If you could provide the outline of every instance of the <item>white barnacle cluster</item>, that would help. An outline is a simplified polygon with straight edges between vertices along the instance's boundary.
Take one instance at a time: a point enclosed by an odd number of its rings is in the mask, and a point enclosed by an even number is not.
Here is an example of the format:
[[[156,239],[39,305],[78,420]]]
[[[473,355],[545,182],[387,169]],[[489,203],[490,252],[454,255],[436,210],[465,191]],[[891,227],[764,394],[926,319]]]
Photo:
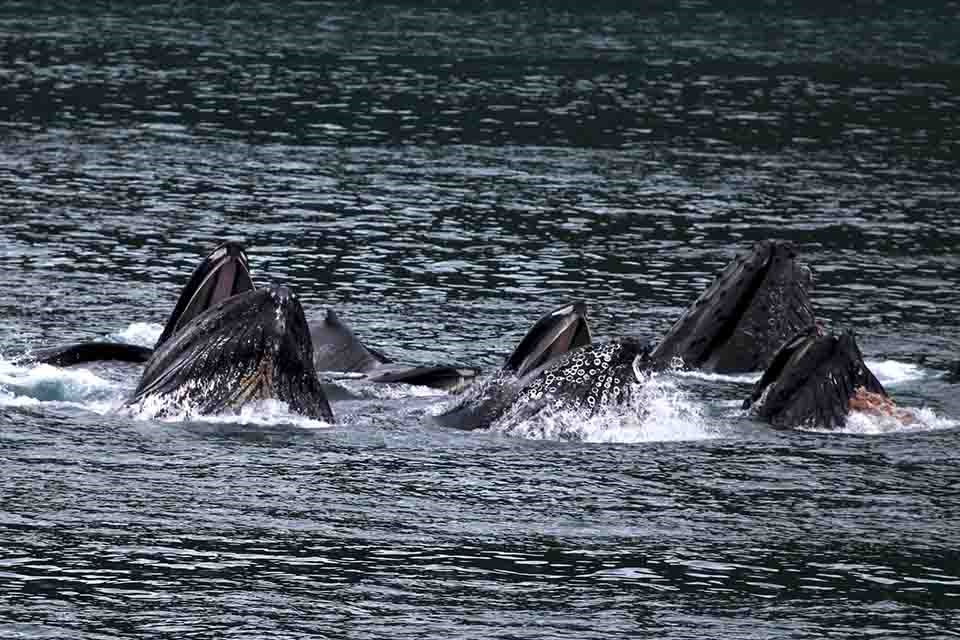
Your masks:
[[[628,381],[621,379],[613,366],[618,352],[624,347],[615,341],[573,352],[547,370],[520,394],[519,402],[544,401],[557,409],[566,408],[578,409],[585,408],[592,411],[613,401],[619,401],[623,393],[624,386]]]
[[[607,343],[594,360],[594,366],[600,367],[600,373],[590,389],[587,402],[591,409],[609,405],[611,401],[618,400],[623,392],[624,385],[627,381],[617,377],[617,371],[612,367],[611,363],[623,346],[618,343]]]

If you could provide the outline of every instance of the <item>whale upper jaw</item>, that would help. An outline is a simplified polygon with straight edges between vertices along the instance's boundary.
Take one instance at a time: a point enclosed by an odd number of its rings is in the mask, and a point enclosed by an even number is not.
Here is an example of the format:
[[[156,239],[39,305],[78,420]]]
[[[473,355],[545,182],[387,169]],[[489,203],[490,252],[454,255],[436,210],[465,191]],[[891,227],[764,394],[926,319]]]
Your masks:
[[[679,358],[686,367],[725,373],[765,370],[780,346],[798,331],[814,322],[814,316],[809,296],[812,285],[810,269],[796,261],[796,251],[790,242],[767,240],[756,244],[749,253],[732,261],[681,316],[653,351],[652,359],[665,363]]]
[[[547,313],[533,325],[506,361],[504,368],[521,377],[571,351],[591,343],[591,334],[588,322],[586,305],[581,301],[561,306]]]
[[[287,403],[292,412],[332,422],[332,413],[314,369],[312,344],[303,309],[298,299],[285,287],[268,287],[244,292],[228,298],[197,316],[157,349],[145,369],[131,402],[150,396],[163,396],[200,414],[213,414],[239,410],[244,404],[261,399],[276,399]]]
[[[176,305],[161,334],[154,348],[159,347],[200,314],[231,296],[254,289],[247,258],[243,246],[239,243],[228,241],[218,246],[197,266],[187,284],[182,290]]]

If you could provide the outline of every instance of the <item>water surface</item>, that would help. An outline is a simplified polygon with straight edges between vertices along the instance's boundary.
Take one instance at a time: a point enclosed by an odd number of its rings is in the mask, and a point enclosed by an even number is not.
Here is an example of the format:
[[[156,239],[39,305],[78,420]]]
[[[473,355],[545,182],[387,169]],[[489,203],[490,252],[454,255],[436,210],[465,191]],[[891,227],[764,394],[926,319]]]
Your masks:
[[[866,9],[841,3],[654,3],[638,10],[611,3],[493,3],[212,3],[44,5],[9,3],[0,8],[0,352],[106,336],[148,344],[155,338],[196,261],[223,238],[246,242],[256,281],[291,285],[312,316],[331,306],[366,340],[401,360],[458,362],[493,369],[539,315],[566,300],[586,300],[595,335],[657,338],[736,253],[769,236],[791,240],[814,272],[816,313],[832,328],[854,328],[870,367],[921,423],[909,430],[858,417],[841,433],[777,432],[748,418],[738,407],[755,376],[670,375],[650,386],[641,413],[574,423],[583,442],[560,441],[560,425],[540,424],[508,433],[446,431],[429,419],[449,398],[421,390],[365,390],[364,398],[334,402],[336,425],[317,425],[268,404],[238,417],[158,421],[116,410],[140,375],[137,366],[105,365],[65,369],[0,365],[0,637],[198,637],[701,638],[954,638],[960,601],[957,387],[943,376],[958,356],[960,45],[953,26],[956,2],[929,9],[884,4]]]

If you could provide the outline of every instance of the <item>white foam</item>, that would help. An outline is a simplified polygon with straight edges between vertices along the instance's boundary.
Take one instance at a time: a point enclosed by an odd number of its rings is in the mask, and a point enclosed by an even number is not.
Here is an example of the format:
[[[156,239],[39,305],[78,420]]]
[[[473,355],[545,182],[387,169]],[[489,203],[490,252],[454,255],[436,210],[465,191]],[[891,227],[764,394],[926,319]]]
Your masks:
[[[166,422],[200,421],[209,423],[257,425],[261,426],[292,425],[307,429],[330,428],[332,424],[325,421],[309,418],[291,411],[286,403],[273,399],[261,400],[245,404],[239,411],[210,415],[201,414],[192,404],[172,395],[148,395],[135,403],[121,408],[120,412],[135,419]]]
[[[163,326],[159,324],[155,323],[134,322],[120,332],[113,333],[108,336],[109,339],[141,346],[153,347],[163,330]]]
[[[317,372],[318,377],[322,380],[326,379],[333,380],[361,380],[365,378],[367,374],[358,372],[347,372],[322,370]]]
[[[238,413],[229,413],[203,417],[202,421],[216,423],[229,423],[250,424],[263,426],[286,425],[291,424],[303,429],[324,429],[332,427],[332,424],[323,420],[313,419],[291,412],[287,404],[274,398],[245,404]]]
[[[85,403],[93,401],[104,402],[116,395],[117,389],[115,384],[100,377],[88,369],[82,368],[73,368],[65,369],[46,364],[26,366],[18,366],[0,358],[0,404],[13,406],[43,402],[58,402]]]
[[[622,443],[711,439],[723,436],[718,430],[708,424],[703,415],[703,405],[695,402],[668,377],[653,373],[641,384],[632,388],[630,404],[613,407],[586,418],[577,410],[555,412],[546,410],[527,420],[512,422],[509,415],[493,426],[495,430],[530,439],[567,440],[571,439],[589,442]]]
[[[939,416],[930,408],[900,408],[900,410],[910,418],[910,422],[905,423],[896,416],[888,415],[880,415],[852,410],[848,415],[844,427],[838,430],[814,429],[803,429],[814,432],[823,432],[856,434],[861,435],[880,435],[895,432],[929,431],[953,428],[959,426],[960,422]]]
[[[891,385],[926,378],[926,373],[922,368],[914,364],[890,360],[876,361],[866,360],[865,363],[883,385]]]
[[[370,383],[364,386],[364,396],[380,399],[399,399],[411,397],[423,398],[424,397],[434,397],[447,396],[448,394],[446,390],[420,385],[416,385],[401,383]]]
[[[706,372],[698,370],[685,370],[679,369],[672,372],[679,377],[696,379],[708,381],[733,382],[735,383],[754,384],[761,378],[763,372],[751,372],[735,374],[726,374]]]

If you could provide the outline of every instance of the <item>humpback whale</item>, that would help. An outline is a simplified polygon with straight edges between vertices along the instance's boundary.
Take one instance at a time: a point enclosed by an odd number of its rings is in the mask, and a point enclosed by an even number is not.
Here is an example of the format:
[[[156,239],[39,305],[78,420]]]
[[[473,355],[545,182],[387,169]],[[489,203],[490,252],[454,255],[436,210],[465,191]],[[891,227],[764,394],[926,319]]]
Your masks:
[[[352,372],[366,374],[366,379],[373,382],[413,384],[448,390],[458,390],[475,378],[479,372],[476,368],[444,365],[406,366],[395,363],[382,352],[362,343],[332,309],[327,309],[320,320],[311,322],[310,331],[314,347],[314,361],[316,370],[326,372]]]
[[[470,430],[488,427],[514,405],[518,397],[541,372],[543,368],[570,351],[590,344],[591,340],[585,304],[578,302],[559,307],[542,316],[529,330],[514,350],[505,360],[504,365],[490,376],[475,383],[469,387],[453,406],[433,418],[442,425]]]
[[[139,403],[151,397],[158,397],[173,410],[188,410],[202,415],[238,410],[248,402],[265,399],[275,399],[285,402],[293,412],[332,423],[332,412],[314,368],[312,342],[302,306],[294,294],[286,287],[272,286],[267,288],[245,290],[201,311],[162,342],[148,362],[128,405]]]
[[[811,326],[790,339],[775,355],[772,362],[743,404],[743,408],[777,428],[787,429],[800,427],[826,429],[843,428],[850,409],[892,415],[902,421],[913,421],[908,414],[895,408],[882,385],[865,364],[853,333],[848,331],[838,334],[822,332],[819,328]]]
[[[685,367],[721,373],[731,373],[762,370],[768,367],[776,351],[787,339],[815,321],[809,295],[812,279],[809,269],[796,261],[796,252],[790,242],[766,240],[756,244],[749,253],[732,261],[715,280],[679,318],[651,353],[654,360],[666,365],[679,357]]]

